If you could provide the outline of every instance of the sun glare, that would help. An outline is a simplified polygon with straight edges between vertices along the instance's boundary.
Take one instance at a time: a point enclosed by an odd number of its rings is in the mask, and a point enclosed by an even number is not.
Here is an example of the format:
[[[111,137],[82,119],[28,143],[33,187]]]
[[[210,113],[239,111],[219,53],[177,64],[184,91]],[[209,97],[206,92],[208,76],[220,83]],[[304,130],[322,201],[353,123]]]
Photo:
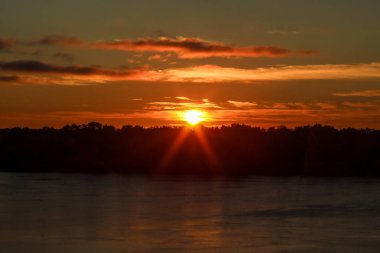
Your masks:
[[[197,110],[187,110],[189,111],[185,111],[183,116],[183,120],[187,122],[187,123],[191,125],[195,125],[205,120],[205,112]]]

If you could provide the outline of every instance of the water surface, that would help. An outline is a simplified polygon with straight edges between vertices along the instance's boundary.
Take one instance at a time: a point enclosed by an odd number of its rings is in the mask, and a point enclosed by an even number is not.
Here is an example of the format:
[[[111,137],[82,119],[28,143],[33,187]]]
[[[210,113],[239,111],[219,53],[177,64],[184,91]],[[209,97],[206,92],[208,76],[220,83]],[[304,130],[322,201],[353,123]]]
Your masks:
[[[0,252],[14,253],[33,252],[74,252],[110,252],[277,252],[380,252],[380,179],[347,179],[269,178],[254,178],[235,180],[204,180],[156,179],[115,175],[22,174],[0,173]]]

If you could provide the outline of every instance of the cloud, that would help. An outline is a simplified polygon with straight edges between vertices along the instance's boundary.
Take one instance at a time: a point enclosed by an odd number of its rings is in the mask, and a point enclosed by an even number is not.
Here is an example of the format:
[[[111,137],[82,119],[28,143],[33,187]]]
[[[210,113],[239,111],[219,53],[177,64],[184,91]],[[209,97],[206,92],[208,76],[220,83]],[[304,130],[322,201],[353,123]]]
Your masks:
[[[269,109],[252,109],[250,110],[224,110],[214,111],[211,113],[212,123],[216,125],[225,124],[230,124],[234,122],[240,123],[244,122],[247,124],[251,124],[266,127],[271,127],[277,125],[284,125],[292,127],[308,124],[312,125],[317,123],[324,124],[333,125],[337,127],[378,127],[380,122],[379,121],[380,111],[356,110],[354,111],[350,109],[340,110],[337,109],[333,110],[297,110],[291,109],[287,110]]]
[[[54,45],[60,45],[78,46],[83,45],[85,42],[81,40],[74,37],[65,36],[55,35],[49,35],[51,36],[47,36],[39,40],[32,43],[32,44],[41,45],[45,45],[49,46]]]
[[[170,37],[170,35],[165,31],[161,29],[157,29],[157,30],[152,31],[151,35],[154,37],[159,37],[157,38],[164,37]]]
[[[14,41],[10,39],[8,39],[0,38],[0,50],[7,50],[11,49],[14,45]]]
[[[359,102],[344,102],[343,105],[347,107],[349,107],[353,109],[373,109],[378,111],[380,108],[380,101],[376,101],[374,102],[367,102],[363,103]]]
[[[296,35],[300,34],[300,31],[297,29],[290,27],[276,27],[276,28],[266,31],[267,34],[272,35]]]
[[[336,96],[347,97],[376,97],[380,96],[380,90],[364,90],[360,91],[356,91],[341,93],[333,93],[332,95]]]
[[[156,55],[149,56],[148,59],[149,61],[156,60],[161,60],[161,55],[159,54],[154,54]]]
[[[236,107],[243,108],[248,108],[257,106],[257,103],[253,102],[249,102],[239,101],[228,100],[227,102],[231,104]]]
[[[83,82],[89,82],[100,83],[112,81],[129,80],[153,80],[155,78],[155,72],[150,72],[143,68],[136,68],[132,69],[124,68],[119,70],[100,68],[102,67],[87,67],[76,65],[62,66],[54,65],[38,61],[26,60],[14,61],[6,62],[0,61],[0,70],[8,72],[17,72],[20,78],[20,82],[48,84],[83,84]]]
[[[380,63],[370,63],[366,64],[336,65],[331,64],[321,65],[282,66],[251,69],[247,69],[224,67],[213,65],[204,65],[182,68],[173,68],[160,71],[164,79],[168,81],[207,82],[232,82],[237,81],[242,82],[265,81],[298,80],[313,80],[317,79],[324,80],[347,79],[367,79],[380,78]]]
[[[94,75],[98,74],[111,75],[116,75],[117,72],[94,67],[70,66],[63,67],[61,66],[53,65],[38,61],[26,60],[19,60],[21,61],[0,62],[0,69],[7,71],[31,72],[40,73],[57,73],[62,74],[85,75]]]
[[[230,124],[235,122],[240,123],[252,124],[262,126],[286,125],[291,126],[320,123],[325,124],[331,124],[340,127],[344,127],[348,125],[360,127],[367,127],[373,124],[379,124],[368,120],[371,118],[378,118],[380,114],[379,108],[358,107],[354,109],[347,107],[339,109],[334,105],[325,103],[306,103],[295,102],[289,103],[276,103],[264,107],[259,106],[243,108],[225,107],[218,106],[217,108],[209,107],[194,107],[201,109],[206,109],[208,113],[208,120],[203,124],[212,125]],[[172,112],[173,116],[177,115],[187,109],[194,108],[192,104],[180,103],[154,102],[152,103],[158,106],[154,107],[146,106],[143,111],[144,114]]]
[[[0,82],[15,82],[20,81],[20,78],[18,76],[12,75],[7,75],[3,76],[0,76]]]
[[[291,127],[317,123],[333,125],[337,127],[353,127],[364,128],[369,127],[374,128],[378,128],[380,124],[380,109],[372,110],[360,109],[352,110],[351,108],[327,110],[277,109],[269,109],[254,108],[250,109],[239,109],[233,110],[229,109],[211,110],[207,110],[208,114],[208,120],[203,123],[209,126],[219,126],[223,124],[239,123],[250,124],[263,127],[272,127],[286,124],[286,126]],[[129,124],[140,124],[146,126],[169,125],[184,125],[181,118],[182,108],[172,110],[141,110],[127,113],[123,112],[118,112],[118,109],[103,112],[89,111],[67,111],[35,112],[27,113],[23,112],[17,113],[8,113],[0,112],[0,124],[4,127],[11,127],[15,125],[32,127],[53,126],[61,127],[66,124],[74,123],[79,124],[95,121],[118,126]]]
[[[53,56],[57,58],[62,59],[64,61],[69,62],[73,62],[74,60],[74,56],[68,53],[55,53]]]
[[[335,109],[338,107],[334,104],[322,102],[313,102],[309,103],[301,102],[276,102],[271,104],[266,104],[259,108],[271,109],[282,110],[315,110],[313,111],[330,110]]]
[[[289,102],[285,103],[281,102],[277,102],[269,105],[263,106],[268,109],[285,110],[291,109],[292,110],[299,110],[312,109],[312,105],[310,104],[305,103],[301,102]]]
[[[265,110],[269,111],[273,110],[280,111],[316,111],[325,111],[338,109],[337,108],[336,104],[327,103],[321,102],[308,102],[310,103],[302,102],[264,102],[259,104],[255,102],[238,101],[232,100],[226,100],[227,103],[223,102],[211,102],[207,99],[202,99],[200,100],[186,100],[179,102],[174,100],[170,101],[159,101],[147,102],[146,104],[147,106],[143,109],[154,110],[184,110],[196,108],[201,109],[206,109],[210,111],[218,110],[217,111],[223,110],[236,111],[248,111]]]
[[[130,39],[107,41],[101,41],[89,42],[71,36],[51,35],[29,43],[24,43],[25,45],[34,46],[38,45],[43,46],[79,46],[100,49],[118,50],[136,52],[146,52],[161,53],[163,52],[174,53],[180,58],[201,58],[220,57],[225,58],[248,57],[256,58],[257,57],[271,57],[276,58],[280,57],[301,56],[309,56],[318,54],[318,52],[313,50],[292,50],[283,47],[272,45],[263,45],[237,46],[220,42],[210,41],[199,38],[189,38],[180,36],[175,38],[162,37],[156,38],[142,38],[134,40]],[[4,40],[0,39],[0,48],[12,46],[11,41]],[[149,60],[159,60],[159,56],[155,55]]]
[[[148,110],[176,110],[197,109],[221,109],[224,108],[215,103],[210,102],[208,99],[203,99],[199,101],[191,101],[190,103],[190,99],[186,98],[187,99],[182,99],[178,97],[175,98],[180,100],[187,101],[185,102],[180,102],[172,101],[174,102],[166,101],[156,101],[147,103],[147,106],[143,109]]]
[[[181,96],[177,96],[176,99],[182,100],[186,100],[190,101],[191,99],[187,97]]]
[[[317,106],[321,109],[328,110],[332,109],[336,109],[337,107],[336,105],[328,103],[316,102],[318,103],[315,103],[313,104]]]
[[[275,81],[298,80],[327,80],[350,79],[362,80],[365,79],[380,79],[380,63],[357,64],[347,65],[312,65],[290,66],[279,66],[262,68],[248,69],[235,68],[212,65],[204,65],[181,68],[171,68],[159,70],[150,69],[147,67],[133,68],[110,69],[99,67],[89,67],[77,65],[62,66],[54,65],[38,61],[24,60],[22,61],[12,61],[8,62],[0,61],[0,70],[7,72],[16,72],[24,80],[30,82],[45,83],[78,84],[85,82],[103,83],[117,81],[125,81],[172,82],[205,82],[209,83],[218,82],[240,82],[251,83],[257,81]],[[366,96],[379,94],[372,91],[365,93]]]
[[[177,112],[171,111],[147,111],[126,113],[112,112],[79,111],[56,111],[52,112],[18,113],[8,113],[0,112],[0,126],[5,127],[21,126],[34,127],[42,127],[48,125],[50,126],[61,127],[67,124],[85,124],[92,121],[102,122],[100,123],[114,125],[120,127],[129,124],[137,124],[146,126],[169,125],[177,125],[183,121],[179,119]]]
[[[292,51],[286,48],[275,46],[256,46],[238,47],[220,42],[214,42],[196,38],[192,38],[178,37],[174,39],[163,37],[158,39],[146,38],[135,40],[100,41],[89,44],[94,48],[98,48],[129,51],[154,52],[172,52],[177,53],[180,58],[198,58],[221,57],[274,57],[303,56],[315,55],[317,52],[312,50],[298,51]]]

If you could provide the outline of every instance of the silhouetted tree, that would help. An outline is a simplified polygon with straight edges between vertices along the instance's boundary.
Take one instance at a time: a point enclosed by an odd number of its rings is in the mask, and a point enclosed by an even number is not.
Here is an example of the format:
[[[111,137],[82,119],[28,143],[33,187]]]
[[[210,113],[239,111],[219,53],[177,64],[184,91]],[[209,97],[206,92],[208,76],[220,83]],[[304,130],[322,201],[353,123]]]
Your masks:
[[[282,127],[266,129],[237,124],[210,128],[200,126],[193,129],[185,127],[162,127],[146,128],[128,125],[119,129],[95,122],[81,125],[68,125],[60,129],[45,127],[38,129],[20,128],[0,129],[0,170],[12,172],[37,172],[132,173],[155,175],[237,176],[254,175],[287,176],[380,176],[380,130],[346,128],[339,130],[329,126],[318,125],[297,127],[293,129]]]

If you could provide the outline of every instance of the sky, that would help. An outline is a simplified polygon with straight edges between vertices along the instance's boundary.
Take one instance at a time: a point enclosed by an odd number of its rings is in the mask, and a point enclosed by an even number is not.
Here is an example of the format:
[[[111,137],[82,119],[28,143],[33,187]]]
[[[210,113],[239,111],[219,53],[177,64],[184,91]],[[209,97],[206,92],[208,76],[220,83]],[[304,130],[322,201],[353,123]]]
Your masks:
[[[334,0],[306,1],[284,0],[135,0],[90,0],[49,0],[0,0],[0,127],[61,127],[67,124],[82,124],[92,121],[119,126],[126,125],[159,126],[184,124],[181,116],[185,110],[196,109],[204,111],[209,115],[203,124],[210,126],[245,124],[263,127],[280,126],[292,127],[310,124],[326,124],[341,128],[347,127],[380,129],[380,0]]]

